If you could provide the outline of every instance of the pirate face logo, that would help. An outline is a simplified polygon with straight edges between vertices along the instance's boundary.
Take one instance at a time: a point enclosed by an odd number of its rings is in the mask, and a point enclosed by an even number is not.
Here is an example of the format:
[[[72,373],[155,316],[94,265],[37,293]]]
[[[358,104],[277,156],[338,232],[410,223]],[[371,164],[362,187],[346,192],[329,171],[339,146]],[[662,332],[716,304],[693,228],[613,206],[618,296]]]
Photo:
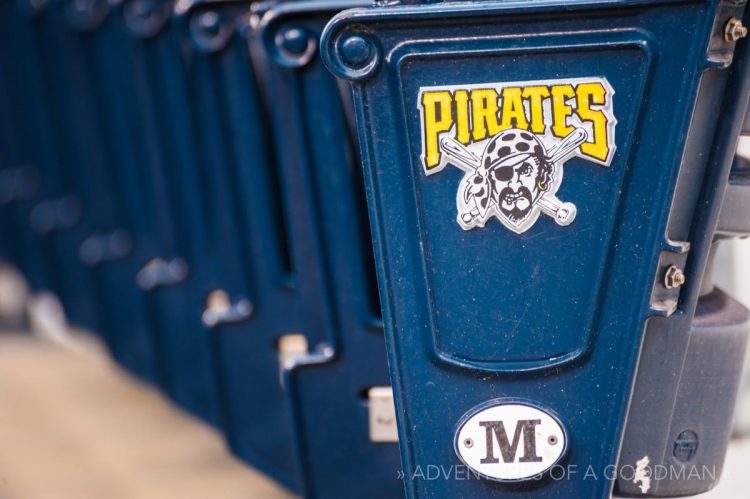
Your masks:
[[[544,147],[539,139],[530,133],[516,129],[512,129],[500,133],[488,142],[483,155],[480,168],[472,175],[464,189],[464,198],[467,203],[471,196],[479,198],[479,203],[485,210],[491,201],[510,223],[519,225],[531,215],[534,204],[550,187],[554,172],[554,164],[546,160]],[[488,186],[487,190],[473,189],[473,186],[485,183],[486,178]]]
[[[491,88],[472,86],[461,88],[432,87],[420,90],[420,109],[422,113],[423,148],[422,161],[426,175],[440,172],[447,164],[457,167],[465,172],[456,194],[457,222],[465,230],[482,227],[493,217],[509,229],[520,234],[532,227],[542,214],[550,216],[558,226],[568,226],[576,219],[577,209],[573,203],[562,201],[555,196],[563,180],[563,165],[575,155],[608,167],[615,151],[614,128],[616,121],[612,112],[611,96],[613,92],[606,80],[593,78],[564,81],[542,86],[539,81],[520,84],[494,84]]]
[[[476,157],[469,149],[452,139],[445,137],[441,140],[441,147],[449,162],[465,170],[466,174],[459,187],[457,200],[459,225],[468,230],[478,226],[483,227],[489,218],[495,216],[507,227],[518,233],[523,232],[536,222],[541,212],[551,215],[559,225],[570,225],[576,216],[576,207],[571,203],[563,203],[554,195],[562,180],[562,163],[586,138],[586,131],[580,127],[552,148],[546,148],[542,141],[530,132],[518,129],[510,129],[499,133],[488,141],[481,158]]]

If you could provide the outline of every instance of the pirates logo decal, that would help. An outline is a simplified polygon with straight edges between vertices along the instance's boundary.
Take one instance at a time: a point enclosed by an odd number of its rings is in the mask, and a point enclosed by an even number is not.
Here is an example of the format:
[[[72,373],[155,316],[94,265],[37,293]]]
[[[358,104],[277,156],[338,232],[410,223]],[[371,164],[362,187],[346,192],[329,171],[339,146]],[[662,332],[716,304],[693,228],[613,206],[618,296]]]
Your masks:
[[[616,122],[613,112],[612,97],[614,92],[605,78],[584,78],[567,80],[505,83],[456,87],[424,87],[420,89],[419,107],[422,119],[422,164],[426,175],[437,173],[449,164],[465,172],[456,196],[458,224],[465,230],[483,227],[493,216],[509,229],[520,234],[534,225],[541,214],[549,215],[560,226],[570,225],[578,213],[574,203],[559,200],[556,194],[563,180],[563,164],[572,157],[577,156],[606,167],[610,165],[615,148],[614,133]]]

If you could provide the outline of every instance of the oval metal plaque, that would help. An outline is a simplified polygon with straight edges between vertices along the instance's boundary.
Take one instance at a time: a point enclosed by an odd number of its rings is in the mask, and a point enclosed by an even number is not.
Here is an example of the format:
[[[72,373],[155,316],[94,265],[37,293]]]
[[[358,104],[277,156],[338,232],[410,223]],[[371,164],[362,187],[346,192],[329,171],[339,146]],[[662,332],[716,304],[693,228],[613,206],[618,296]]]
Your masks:
[[[465,415],[459,423],[454,442],[455,451],[463,463],[475,472],[485,478],[497,481],[519,481],[537,478],[561,460],[567,449],[567,434],[556,416],[529,403],[520,401],[499,399],[488,402],[474,408]]]

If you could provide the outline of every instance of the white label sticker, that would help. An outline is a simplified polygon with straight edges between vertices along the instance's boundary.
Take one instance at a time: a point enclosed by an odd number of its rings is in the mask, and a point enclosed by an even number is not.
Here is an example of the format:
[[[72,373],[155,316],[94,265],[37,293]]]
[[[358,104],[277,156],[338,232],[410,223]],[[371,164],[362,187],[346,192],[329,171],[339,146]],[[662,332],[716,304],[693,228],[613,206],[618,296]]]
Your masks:
[[[475,408],[465,416],[456,433],[454,446],[460,460],[478,474],[486,478],[499,481],[519,481],[534,478],[547,471],[559,461],[567,450],[567,436],[560,422],[550,413],[522,402],[498,400]]]

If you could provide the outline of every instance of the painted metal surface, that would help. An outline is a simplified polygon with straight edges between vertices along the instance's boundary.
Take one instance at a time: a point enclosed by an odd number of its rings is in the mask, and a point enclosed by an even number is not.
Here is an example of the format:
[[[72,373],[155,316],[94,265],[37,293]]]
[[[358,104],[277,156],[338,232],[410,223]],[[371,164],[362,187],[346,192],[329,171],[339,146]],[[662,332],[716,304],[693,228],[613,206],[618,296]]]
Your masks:
[[[76,79],[70,87],[81,93],[72,103],[81,102],[79,113],[88,110],[84,145],[98,161],[88,163],[100,177],[90,183],[98,190],[100,200],[90,209],[97,214],[108,213],[107,225],[92,228],[79,243],[79,259],[95,274],[97,298],[106,321],[98,328],[118,362],[131,372],[145,380],[158,383],[160,378],[154,331],[149,323],[144,295],[136,284],[136,273],[167,242],[172,224],[164,204],[160,166],[145,121],[150,103],[144,100],[138,78],[142,73],[143,60],[129,50],[128,39],[120,26],[119,8],[103,2],[56,2],[53,13],[67,45],[58,40],[57,49],[75,55],[77,71],[72,72],[65,68],[59,69],[62,75],[74,74]],[[112,58],[112,52],[121,53],[122,57]]]
[[[42,62],[50,50],[45,33],[53,22],[43,6],[34,7],[22,2],[4,2],[3,6],[4,40],[3,61],[8,117],[14,116],[18,119],[5,129],[13,144],[6,149],[7,175],[29,188],[19,186],[23,192],[15,192],[17,198],[4,203],[4,212],[17,228],[12,237],[17,245],[14,262],[23,269],[34,289],[51,289],[59,293],[70,311],[71,318],[81,325],[90,326],[98,322],[91,295],[87,288],[76,284],[89,282],[90,276],[82,265],[65,265],[69,261],[77,261],[77,239],[83,231],[81,223],[83,186],[75,183],[77,141],[68,133],[54,127],[63,117],[65,103],[53,104],[59,89],[49,82],[48,74],[56,69]]]
[[[200,322],[205,299],[212,288],[206,277],[213,275],[214,266],[202,250],[210,244],[205,231],[205,202],[200,189],[202,165],[197,159],[196,138],[193,127],[193,111],[185,85],[186,57],[189,40],[172,20],[172,2],[139,0],[124,2],[117,12],[118,22],[112,28],[132,62],[132,79],[123,84],[133,88],[138,106],[134,113],[122,116],[139,134],[133,138],[141,147],[153,179],[151,195],[159,206],[153,208],[162,219],[148,238],[161,243],[152,247],[138,261],[138,268],[131,273],[131,282],[142,296],[147,320],[152,329],[159,368],[159,381],[166,394],[180,406],[212,425],[221,426],[220,403],[217,391],[210,333]]]
[[[292,453],[290,416],[280,383],[277,343],[282,336],[292,333],[304,333],[297,262],[303,262],[295,252],[295,240],[289,227],[289,207],[285,204],[275,162],[276,148],[269,134],[263,92],[258,71],[248,47],[252,37],[249,6],[243,2],[194,2],[179,9],[173,21],[190,53],[179,76],[183,102],[189,103],[189,113],[174,114],[170,128],[192,138],[195,155],[180,167],[186,183],[191,173],[195,178],[193,188],[203,203],[191,208],[202,224],[196,246],[195,266],[203,288],[200,326],[211,341],[214,358],[217,388],[222,406],[222,426],[231,449],[237,456],[291,489],[298,490],[298,474]],[[182,202],[196,205],[195,200],[185,197]],[[180,111],[177,102],[172,111]]]
[[[324,324],[330,335],[325,345],[298,359],[287,369],[285,383],[293,413],[297,452],[305,497],[393,497],[401,494],[400,461],[396,442],[372,442],[369,429],[369,388],[389,385],[379,301],[359,158],[357,153],[350,90],[327,72],[319,58],[317,41],[325,24],[334,13],[363,2],[289,2],[272,8],[262,17],[259,36],[274,65],[269,72],[269,95],[276,126],[276,137],[281,137],[285,146],[280,156],[282,173],[286,178],[305,177],[309,212],[321,246],[316,262],[325,280],[318,291],[325,299],[328,314]],[[291,216],[301,217],[303,207],[296,206]]]
[[[743,2],[481,2],[466,4],[396,5],[346,11],[333,19],[322,36],[322,56],[333,73],[352,82],[374,240],[408,497],[609,497],[616,477],[606,477],[607,466],[616,466],[644,330],[655,321],[674,325],[684,343],[661,361],[678,369],[683,360],[713,229],[705,219],[718,212],[738,129],[715,137],[720,108],[733,103],[745,110],[748,92],[741,84],[745,64],[730,66],[734,44],[723,41],[721,30],[731,16],[742,17]],[[464,174],[456,163],[481,154],[453,147],[452,168],[426,176],[423,155],[431,134],[489,150],[490,139],[515,126],[542,138],[551,132],[560,141],[574,131],[566,116],[608,105],[601,97],[590,97],[581,105],[578,78],[606,78],[616,124],[614,157],[606,169],[589,163],[585,158],[596,145],[596,118],[588,114],[587,152],[582,144],[565,164],[565,178],[556,194],[561,200],[575,200],[576,218],[566,226],[544,216],[519,231],[495,219],[462,227],[456,190]],[[568,432],[568,451],[557,474],[510,485],[466,477],[453,446],[457,423],[469,409],[499,396],[527,399],[554,412]],[[509,163],[503,153],[476,175],[496,195],[489,197],[498,212],[507,209],[508,222],[526,216],[536,199],[511,185],[516,176],[538,174],[552,155],[542,149],[536,158]],[[514,106],[514,94],[471,94],[472,89],[520,88],[521,96],[541,80],[551,95],[551,121],[534,120],[530,92],[524,107]],[[433,87],[453,87],[450,127],[436,99],[432,124],[426,121],[420,96]],[[682,268],[688,259],[685,286],[665,287],[663,274],[671,264]],[[643,481],[648,459],[633,464],[639,494],[659,493],[657,485]],[[652,426],[643,413],[629,420],[667,438],[668,420]],[[487,196],[477,188],[462,200],[467,202]],[[699,195],[711,208],[701,213],[695,209]],[[426,475],[431,466],[444,471],[437,480]],[[711,150],[711,159],[691,152]],[[499,445],[488,431],[487,445]],[[462,112],[462,97],[472,101]],[[560,79],[566,89],[555,90]]]

